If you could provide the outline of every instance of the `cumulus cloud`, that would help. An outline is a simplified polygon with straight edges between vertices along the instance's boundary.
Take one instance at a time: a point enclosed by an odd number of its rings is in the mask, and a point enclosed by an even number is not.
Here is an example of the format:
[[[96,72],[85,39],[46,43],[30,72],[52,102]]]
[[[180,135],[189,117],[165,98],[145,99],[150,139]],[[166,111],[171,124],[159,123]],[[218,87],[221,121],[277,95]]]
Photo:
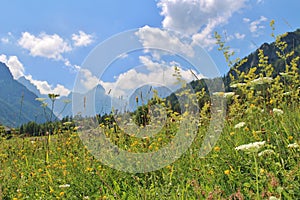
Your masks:
[[[249,29],[251,33],[252,33],[254,37],[257,37],[262,34],[261,33],[260,31],[265,28],[265,26],[261,24],[269,19],[265,18],[267,17],[261,16],[260,17],[260,18],[256,20],[252,21],[250,19],[246,18],[245,18],[242,20],[246,23],[249,23]]]
[[[30,54],[31,55],[35,57],[36,56],[45,57],[50,59],[59,60],[63,60],[63,58],[62,54],[66,52],[68,52],[72,50],[71,46],[58,35],[57,34],[49,35],[45,33],[42,33],[37,36],[34,35],[28,32],[23,32],[21,37],[18,42],[19,45],[23,48],[29,50]]]
[[[8,44],[9,42],[9,38],[5,37],[3,37],[2,39],[1,37],[1,42],[4,44]]]
[[[2,54],[0,56],[0,62],[1,62],[5,63],[8,67],[14,78],[15,79],[17,79],[24,75],[25,70],[23,65],[19,60],[17,56],[11,56],[7,57],[6,55]]]
[[[187,43],[185,43],[179,38],[175,35],[166,30],[162,30],[158,28],[153,28],[148,26],[144,26],[137,31],[136,34],[138,36],[142,43],[144,47],[154,47],[158,49],[162,49],[162,50],[166,49],[170,51],[174,50],[174,51],[178,52],[178,51],[184,55],[191,57],[193,57],[194,53],[194,51],[191,45]]]
[[[235,35],[236,39],[241,39],[241,40],[245,38],[246,35],[244,34],[238,33],[233,34]]]
[[[86,90],[88,91],[92,89],[97,86],[100,82],[100,80],[94,75],[93,75],[91,71],[87,69],[80,69],[78,76],[78,78],[80,81],[80,85],[84,86],[85,87],[80,89]]]
[[[161,14],[164,18],[162,24],[164,28],[168,28],[179,31],[185,34],[193,35],[194,43],[210,49],[215,44],[215,40],[212,35],[213,32],[216,27],[222,24],[227,23],[232,14],[243,8],[245,3],[248,0],[242,0],[238,1],[234,0],[225,0],[221,1],[209,0],[172,0],[174,1],[166,0],[160,0],[157,5],[162,9]]]
[[[51,94],[49,93],[59,94],[61,96],[68,96],[70,92],[70,90],[66,88],[62,85],[60,84],[56,84],[58,85],[54,86],[50,84],[46,81],[35,80],[31,75],[28,75],[24,77],[29,81],[34,85],[35,85],[42,95],[43,94]]]
[[[84,32],[80,30],[79,33],[80,34],[72,34],[72,39],[74,43],[74,46],[80,47],[83,46],[87,46],[93,42],[93,36],[89,34],[87,34]]]
[[[243,22],[245,22],[246,23],[252,21],[248,18],[243,18]]]
[[[132,69],[118,76],[115,85],[103,85],[104,87],[109,86],[113,90],[112,94],[115,96],[125,96],[129,94],[138,87],[148,84],[154,86],[165,86],[173,89],[178,87],[177,79],[172,75],[175,73],[174,66],[176,66],[179,68],[182,78],[188,82],[195,80],[194,74],[197,74],[198,78],[203,78],[203,75],[199,74],[198,75],[194,70],[193,73],[188,69],[183,69],[180,64],[173,61],[168,63],[164,62],[152,61],[151,57],[145,56],[140,56],[139,59],[142,64],[142,68],[146,68],[148,71],[148,73],[144,73],[139,71],[139,69]]]
[[[78,91],[76,92],[84,93],[95,88],[98,84],[102,85],[107,94],[110,90],[111,91],[110,95],[116,97],[124,96],[125,97],[127,96],[137,88],[141,86],[146,84],[154,86],[164,86],[172,88],[176,87],[177,79],[172,75],[175,73],[174,66],[179,67],[182,78],[188,82],[195,80],[195,75],[199,78],[203,78],[203,75],[199,74],[194,71],[191,72],[189,69],[182,69],[179,63],[173,62],[164,62],[155,61],[149,56],[140,56],[139,59],[141,64],[138,68],[134,68],[127,71],[116,76],[114,82],[105,82],[100,80],[87,69],[81,69],[79,73],[79,87],[77,87]]]
[[[265,27],[261,25],[261,23],[267,21],[267,18],[263,16],[261,16],[260,19],[254,21],[250,23],[250,30],[252,33],[257,32],[258,29],[262,29]]]

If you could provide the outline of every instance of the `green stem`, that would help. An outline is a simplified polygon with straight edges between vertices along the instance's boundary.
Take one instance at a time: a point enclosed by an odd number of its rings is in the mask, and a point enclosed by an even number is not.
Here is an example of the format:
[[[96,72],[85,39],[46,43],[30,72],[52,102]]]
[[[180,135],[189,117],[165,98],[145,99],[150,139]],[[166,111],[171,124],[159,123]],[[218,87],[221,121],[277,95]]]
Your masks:
[[[260,198],[259,193],[259,189],[258,174],[258,165],[256,155],[254,152],[253,154],[255,165],[256,180],[256,199],[259,200]]]

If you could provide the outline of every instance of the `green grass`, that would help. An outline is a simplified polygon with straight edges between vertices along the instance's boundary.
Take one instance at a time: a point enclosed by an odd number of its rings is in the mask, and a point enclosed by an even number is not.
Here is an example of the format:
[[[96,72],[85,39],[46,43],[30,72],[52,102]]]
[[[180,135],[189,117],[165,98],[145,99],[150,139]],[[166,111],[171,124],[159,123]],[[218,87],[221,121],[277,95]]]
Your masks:
[[[260,199],[268,199],[268,197],[273,196],[283,199],[300,199],[299,180],[300,175],[299,162],[299,148],[288,148],[289,144],[295,143],[299,144],[300,122],[300,108],[296,107],[285,107],[283,115],[275,115],[268,112],[259,112],[252,107],[252,113],[249,112],[242,117],[227,121],[222,134],[213,150],[205,158],[199,158],[198,153],[201,143],[201,135],[205,135],[205,127],[199,129],[199,133],[191,147],[183,156],[174,163],[157,171],[141,174],[130,174],[112,169],[102,164],[93,157],[83,145],[76,132],[65,132],[51,137],[49,145],[49,163],[45,163],[47,148],[47,137],[25,138],[14,138],[10,140],[2,140],[0,144],[0,184],[1,188],[0,197],[4,199],[144,199],[255,199],[257,191]],[[273,152],[260,157],[256,155],[257,161],[257,169],[252,154],[235,150],[236,146],[258,141],[267,141],[259,152],[268,149]],[[242,121],[246,123],[244,127],[238,129],[233,126]],[[156,146],[161,147],[167,139],[163,138]],[[132,146],[133,151],[137,151],[141,147]],[[164,136],[158,135],[154,140]],[[66,188],[62,186],[68,184]]]

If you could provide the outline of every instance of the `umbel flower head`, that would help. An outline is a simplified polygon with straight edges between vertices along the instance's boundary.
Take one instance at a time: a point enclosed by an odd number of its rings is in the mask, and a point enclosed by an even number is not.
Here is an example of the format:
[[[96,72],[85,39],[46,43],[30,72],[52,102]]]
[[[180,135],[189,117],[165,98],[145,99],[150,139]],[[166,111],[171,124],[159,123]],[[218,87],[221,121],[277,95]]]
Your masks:
[[[251,85],[253,86],[257,85],[268,84],[272,82],[274,80],[270,77],[262,77],[255,79],[250,82]]]
[[[273,113],[277,115],[282,115],[284,113],[283,110],[277,108],[273,108]]]
[[[233,127],[236,129],[238,129],[243,127],[247,124],[245,122],[241,122],[237,124]]]
[[[259,149],[264,146],[265,142],[266,141],[261,141],[263,142],[256,142],[247,144],[241,145],[235,148],[235,150],[240,150],[248,152],[258,152]]]

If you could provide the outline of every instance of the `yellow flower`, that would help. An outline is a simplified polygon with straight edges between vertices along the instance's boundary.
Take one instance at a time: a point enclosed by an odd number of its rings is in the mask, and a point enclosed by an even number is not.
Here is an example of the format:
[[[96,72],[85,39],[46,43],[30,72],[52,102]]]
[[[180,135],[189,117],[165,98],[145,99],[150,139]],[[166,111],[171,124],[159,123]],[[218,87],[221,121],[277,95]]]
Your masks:
[[[226,170],[225,169],[224,174],[229,175],[230,174],[230,170]]]
[[[215,151],[220,151],[220,147],[217,146],[215,147],[214,148]]]
[[[160,136],[158,139],[158,142],[162,141],[162,138]]]
[[[288,138],[290,141],[293,140],[293,136],[289,136]]]
[[[86,171],[90,172],[93,171],[93,168],[88,167],[87,166]]]
[[[247,127],[244,128],[245,131],[249,131],[249,128]]]
[[[264,174],[265,170],[261,168],[260,171],[261,174]]]
[[[63,196],[64,194],[64,192],[60,192],[60,194],[58,195]]]
[[[230,132],[230,136],[233,136],[235,133],[236,132]]]

